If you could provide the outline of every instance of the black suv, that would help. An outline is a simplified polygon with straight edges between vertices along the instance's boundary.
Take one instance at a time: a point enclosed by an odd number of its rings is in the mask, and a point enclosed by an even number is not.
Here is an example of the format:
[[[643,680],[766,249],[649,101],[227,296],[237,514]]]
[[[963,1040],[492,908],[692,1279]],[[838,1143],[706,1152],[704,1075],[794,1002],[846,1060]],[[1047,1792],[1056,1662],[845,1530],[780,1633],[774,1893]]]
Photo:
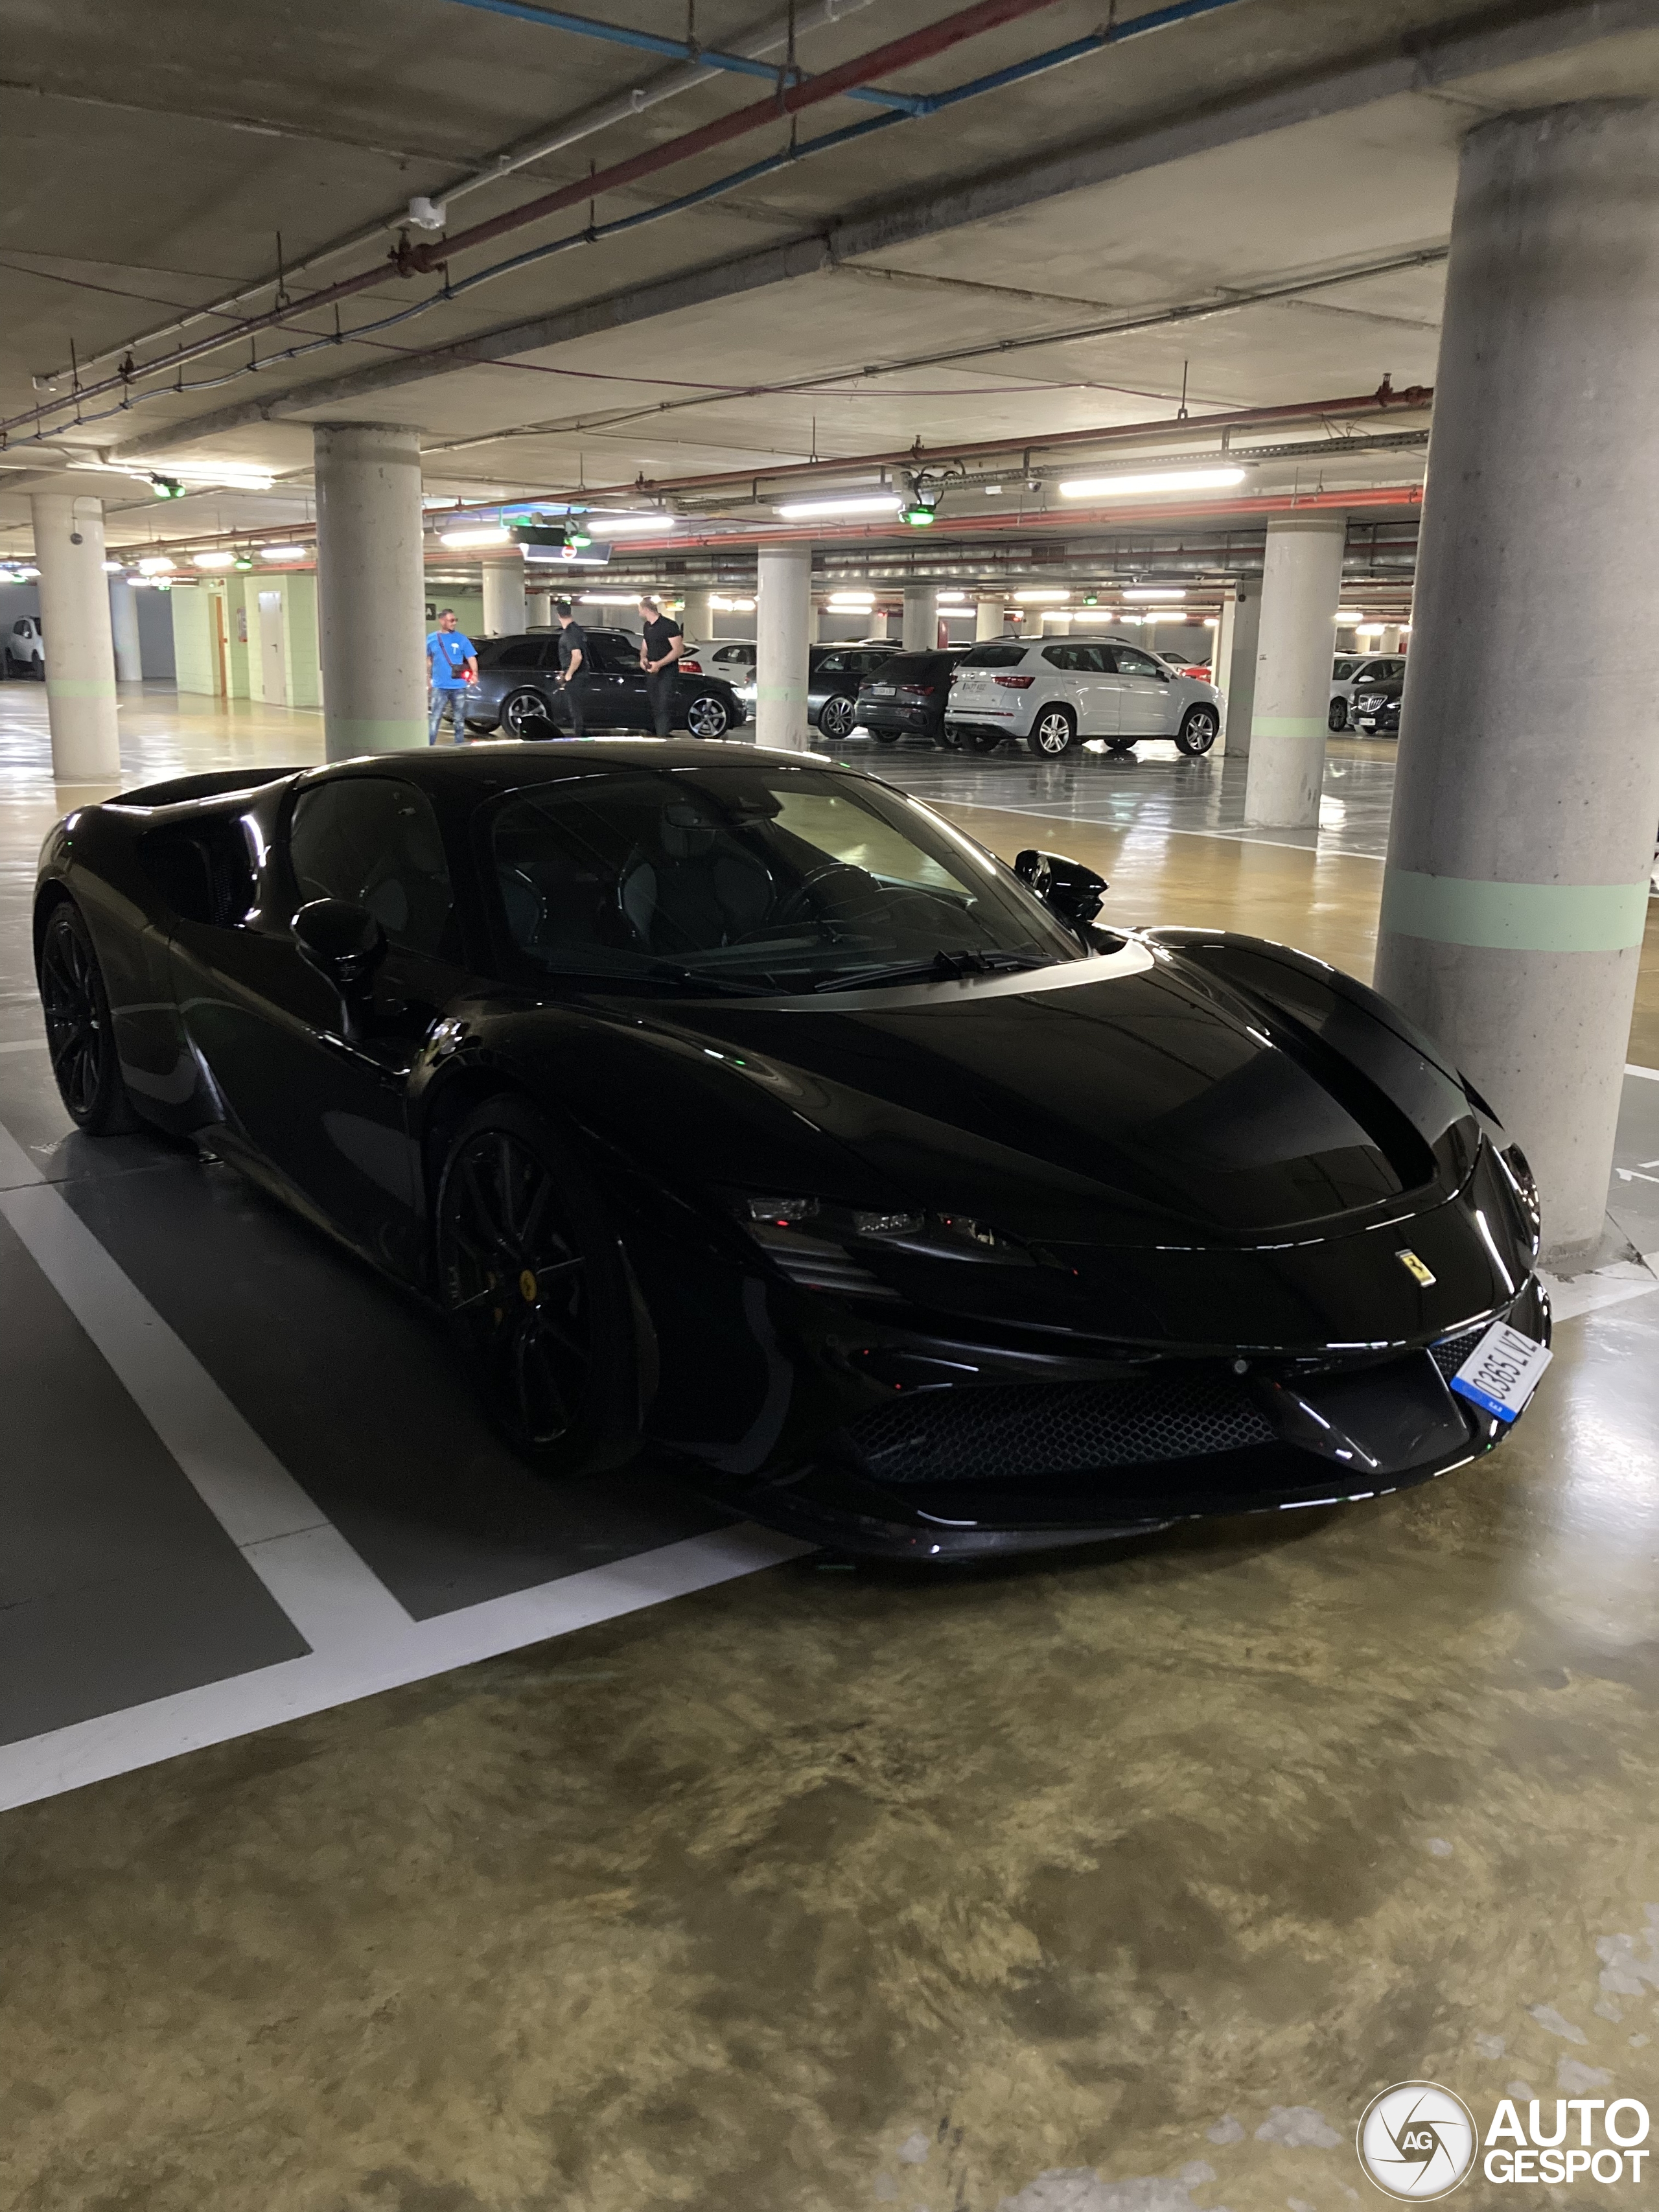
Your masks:
[[[921,736],[939,745],[944,743],[944,720],[952,673],[965,648],[894,653],[863,679],[855,701],[855,720],[879,742],[891,744],[905,735]]]
[[[501,732],[515,738],[547,738],[568,721],[568,713],[558,699],[558,632],[501,636],[479,644],[477,680],[466,690],[464,712],[469,731]],[[641,638],[623,629],[586,629],[584,720],[588,730],[653,732],[654,726],[639,658]],[[745,709],[731,684],[719,678],[681,672],[677,680],[673,726],[702,738],[720,738],[745,722]]]

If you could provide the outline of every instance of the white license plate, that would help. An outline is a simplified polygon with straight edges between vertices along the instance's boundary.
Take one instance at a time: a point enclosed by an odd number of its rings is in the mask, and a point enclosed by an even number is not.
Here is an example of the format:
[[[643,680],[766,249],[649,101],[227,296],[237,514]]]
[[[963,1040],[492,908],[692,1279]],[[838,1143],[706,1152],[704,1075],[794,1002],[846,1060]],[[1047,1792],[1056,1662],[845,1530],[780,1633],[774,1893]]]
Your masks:
[[[870,688],[872,696],[878,697],[891,697],[895,696],[896,687],[890,684],[876,684]]]
[[[1550,1348],[1502,1322],[1494,1323],[1451,1380],[1450,1388],[1503,1421],[1512,1422],[1524,1408],[1553,1356]]]

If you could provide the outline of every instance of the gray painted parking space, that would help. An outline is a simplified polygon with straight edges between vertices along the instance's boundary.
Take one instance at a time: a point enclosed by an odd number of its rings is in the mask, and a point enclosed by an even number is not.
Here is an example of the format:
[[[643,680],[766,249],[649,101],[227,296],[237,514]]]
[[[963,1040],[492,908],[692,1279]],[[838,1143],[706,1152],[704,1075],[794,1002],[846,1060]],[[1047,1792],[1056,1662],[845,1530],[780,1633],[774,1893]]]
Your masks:
[[[0,1547],[0,1744],[301,1656],[307,1645],[256,1577],[6,1223],[0,1221],[0,1399],[7,1407],[0,1489],[6,1539]]]

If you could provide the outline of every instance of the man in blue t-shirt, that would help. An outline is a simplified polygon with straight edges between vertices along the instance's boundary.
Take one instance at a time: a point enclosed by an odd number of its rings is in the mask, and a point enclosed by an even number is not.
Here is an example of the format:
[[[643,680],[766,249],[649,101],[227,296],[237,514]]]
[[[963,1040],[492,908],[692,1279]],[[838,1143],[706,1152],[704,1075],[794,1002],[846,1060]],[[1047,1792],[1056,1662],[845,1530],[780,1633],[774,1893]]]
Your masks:
[[[447,712],[454,744],[465,743],[466,732],[463,703],[465,690],[477,678],[476,649],[471,639],[459,630],[453,609],[441,610],[436,629],[426,641],[429,689],[429,744],[436,744],[441,721]]]

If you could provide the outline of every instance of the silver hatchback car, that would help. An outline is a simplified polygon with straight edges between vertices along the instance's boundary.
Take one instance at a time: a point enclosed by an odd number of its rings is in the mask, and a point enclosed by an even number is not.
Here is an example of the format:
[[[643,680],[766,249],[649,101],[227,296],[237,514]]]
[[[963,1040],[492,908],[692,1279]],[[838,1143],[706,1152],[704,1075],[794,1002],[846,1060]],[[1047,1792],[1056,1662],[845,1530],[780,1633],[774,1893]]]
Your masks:
[[[1058,757],[1082,740],[1102,738],[1112,750],[1127,751],[1141,738],[1170,738],[1182,752],[1194,756],[1208,752],[1219,733],[1222,696],[1213,684],[1179,675],[1140,647],[1111,636],[1097,638],[1006,639],[976,645],[964,654],[951,681],[944,727],[946,742],[965,750],[988,751],[1006,738],[1021,739],[1037,757]]]

